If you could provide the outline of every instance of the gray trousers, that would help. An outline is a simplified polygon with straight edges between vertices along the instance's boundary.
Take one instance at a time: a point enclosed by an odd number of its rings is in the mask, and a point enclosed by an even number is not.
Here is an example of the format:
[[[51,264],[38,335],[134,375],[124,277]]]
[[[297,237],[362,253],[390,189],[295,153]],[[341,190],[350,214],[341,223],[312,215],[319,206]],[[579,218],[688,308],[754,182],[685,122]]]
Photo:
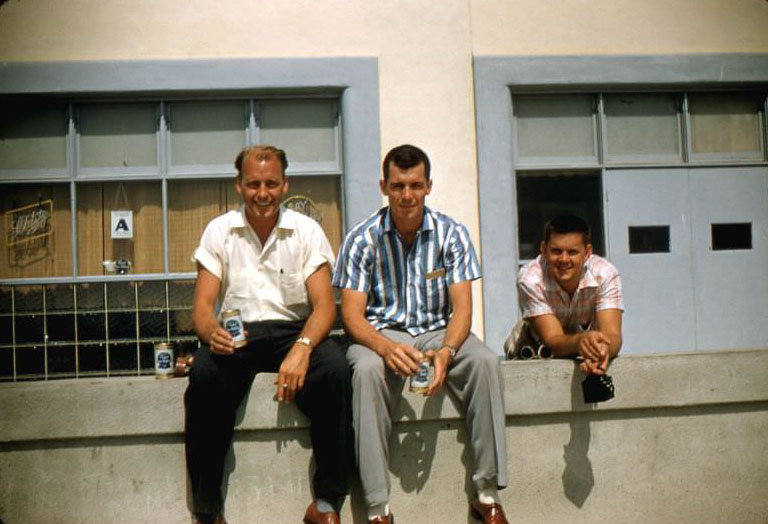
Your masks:
[[[445,384],[459,400],[464,409],[474,461],[472,479],[476,489],[491,487],[503,488],[507,483],[506,463],[505,414],[503,395],[503,383],[498,358],[471,333],[459,350],[448,371]],[[392,413],[402,395],[405,379],[396,375],[373,350],[354,343],[348,348],[347,357],[353,371],[353,425],[355,433],[355,449],[366,503],[370,507],[387,503],[390,491],[390,483],[388,471],[390,438],[392,430]],[[413,337],[403,330],[383,329],[382,334],[394,341],[413,345],[422,352],[440,349],[445,333],[445,328]]]

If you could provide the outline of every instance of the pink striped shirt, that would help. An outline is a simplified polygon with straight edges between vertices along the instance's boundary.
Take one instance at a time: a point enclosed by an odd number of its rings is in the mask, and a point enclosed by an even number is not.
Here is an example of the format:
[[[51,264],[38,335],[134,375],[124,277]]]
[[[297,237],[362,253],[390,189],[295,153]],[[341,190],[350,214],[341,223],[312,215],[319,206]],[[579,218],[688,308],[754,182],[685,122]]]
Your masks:
[[[578,287],[572,296],[562,289],[549,273],[547,261],[541,255],[521,268],[518,275],[517,284],[521,311],[524,319],[553,313],[560,322],[565,333],[574,333],[587,329],[594,319],[596,312],[605,309],[615,309],[624,310],[619,272],[610,262],[600,256],[592,255],[585,261],[584,268]]]

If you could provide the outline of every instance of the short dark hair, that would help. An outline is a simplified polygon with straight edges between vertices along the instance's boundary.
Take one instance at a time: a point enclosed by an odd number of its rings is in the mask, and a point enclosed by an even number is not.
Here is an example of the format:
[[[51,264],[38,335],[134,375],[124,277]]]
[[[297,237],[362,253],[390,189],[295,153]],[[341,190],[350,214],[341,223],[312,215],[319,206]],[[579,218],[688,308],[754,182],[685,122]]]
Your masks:
[[[234,164],[236,168],[238,178],[242,177],[242,167],[244,162],[249,156],[253,156],[255,160],[264,161],[274,158],[278,159],[282,167],[283,174],[284,176],[288,166],[287,156],[283,150],[271,145],[256,145],[247,147],[240,151],[235,160]]]
[[[430,162],[426,153],[418,147],[408,144],[403,144],[392,149],[387,153],[382,164],[383,178],[385,182],[388,180],[390,164],[394,163],[401,170],[409,169],[424,163],[425,179],[430,180]]]
[[[547,222],[544,228],[544,242],[548,245],[552,233],[562,234],[573,233],[580,233],[585,246],[591,243],[591,231],[587,222],[583,219],[574,215],[560,215],[553,218]]]

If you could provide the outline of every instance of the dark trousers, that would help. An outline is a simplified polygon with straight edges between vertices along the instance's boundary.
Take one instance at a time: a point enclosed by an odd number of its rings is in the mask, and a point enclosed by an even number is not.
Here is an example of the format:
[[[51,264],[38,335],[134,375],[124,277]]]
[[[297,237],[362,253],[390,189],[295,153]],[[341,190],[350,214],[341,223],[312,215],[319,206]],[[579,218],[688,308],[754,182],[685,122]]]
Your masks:
[[[236,412],[257,372],[277,372],[285,356],[297,339],[305,322],[268,321],[246,324],[249,345],[235,351],[235,355],[219,355],[212,353],[207,346],[202,346],[196,353],[184,399],[186,415],[185,426],[186,461],[190,479],[194,513],[199,516],[214,516],[221,512],[223,504],[221,488],[225,458],[233,437]],[[347,494],[347,473],[353,465],[350,461],[353,439],[351,425],[351,395],[350,371],[342,349],[333,341],[327,338],[313,350],[303,389],[298,392],[295,401],[299,408],[311,421],[310,433],[316,466],[313,482],[314,497],[333,501]]]

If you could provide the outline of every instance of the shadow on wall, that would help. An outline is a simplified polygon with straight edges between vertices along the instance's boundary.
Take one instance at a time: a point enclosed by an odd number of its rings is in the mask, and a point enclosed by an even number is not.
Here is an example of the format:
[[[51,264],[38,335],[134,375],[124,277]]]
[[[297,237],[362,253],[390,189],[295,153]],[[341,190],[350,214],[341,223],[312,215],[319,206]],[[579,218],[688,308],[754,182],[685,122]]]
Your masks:
[[[581,384],[584,376],[576,366],[573,373],[571,385],[571,411],[569,415],[571,434],[569,442],[564,447],[564,452],[563,456],[565,464],[562,476],[562,481],[564,493],[567,499],[580,508],[584,505],[594,486],[594,476],[591,462],[588,457],[589,446],[591,437],[589,418],[580,412],[584,407]],[[590,405],[592,410],[595,405]]]

